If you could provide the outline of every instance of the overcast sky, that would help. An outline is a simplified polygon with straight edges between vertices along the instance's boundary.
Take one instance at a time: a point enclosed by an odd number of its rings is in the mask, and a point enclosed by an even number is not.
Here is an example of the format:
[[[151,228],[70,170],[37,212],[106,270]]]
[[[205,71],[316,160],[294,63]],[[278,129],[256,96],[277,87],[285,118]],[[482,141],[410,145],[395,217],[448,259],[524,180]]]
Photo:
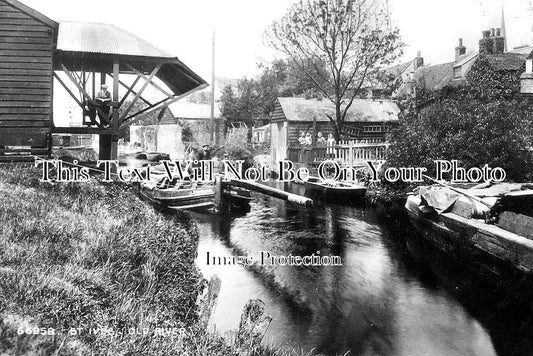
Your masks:
[[[209,82],[211,74],[211,40],[213,25],[216,29],[216,68],[217,76],[237,78],[255,75],[257,63],[262,60],[272,60],[273,52],[264,46],[263,32],[272,21],[282,16],[294,0],[120,0],[21,0],[26,4],[57,21],[63,20],[112,23],[136,34],[163,49],[176,55],[190,67]],[[459,37],[464,38],[464,43],[469,50],[475,50],[483,28],[500,27],[502,0],[389,0],[393,16],[401,31],[403,40],[407,45],[403,60],[411,60],[419,49],[427,62],[435,64],[453,60],[454,50]],[[505,9],[509,49],[525,43],[532,43],[533,0],[505,0]]]

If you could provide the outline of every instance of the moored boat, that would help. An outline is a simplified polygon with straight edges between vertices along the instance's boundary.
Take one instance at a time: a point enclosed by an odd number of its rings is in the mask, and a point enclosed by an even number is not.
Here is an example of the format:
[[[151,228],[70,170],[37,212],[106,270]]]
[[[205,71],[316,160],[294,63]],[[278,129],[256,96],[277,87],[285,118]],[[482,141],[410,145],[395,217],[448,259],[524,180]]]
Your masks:
[[[176,178],[171,181],[165,176],[163,177],[159,176],[152,181],[140,183],[140,192],[141,196],[152,203],[169,209],[178,210],[208,210],[217,207],[216,200],[216,186],[212,183],[193,182],[188,179],[180,180]],[[240,210],[249,207],[249,203],[252,198],[250,192],[241,188],[234,188],[230,189],[223,189],[221,199],[222,204],[218,206],[232,210]]]
[[[502,276],[508,272],[521,275],[533,276],[533,218],[531,208],[533,200],[533,192],[528,185],[514,184],[506,184],[483,189],[464,189],[465,194],[456,193],[444,187],[421,187],[419,194],[408,196],[405,207],[411,222],[419,234],[439,249],[459,260],[474,264],[483,272]]]
[[[323,180],[317,177],[310,177],[305,181],[304,185],[306,189],[306,194],[318,196],[323,199],[331,199],[335,200],[337,199],[346,200],[362,198],[366,192],[366,188],[361,184],[337,181]]]
[[[170,182],[166,177],[156,182],[151,182],[142,183],[140,187],[140,195],[152,203],[163,207],[176,210],[197,209],[201,208],[204,209],[214,208],[214,203],[215,189],[214,185],[195,184],[191,182]]]

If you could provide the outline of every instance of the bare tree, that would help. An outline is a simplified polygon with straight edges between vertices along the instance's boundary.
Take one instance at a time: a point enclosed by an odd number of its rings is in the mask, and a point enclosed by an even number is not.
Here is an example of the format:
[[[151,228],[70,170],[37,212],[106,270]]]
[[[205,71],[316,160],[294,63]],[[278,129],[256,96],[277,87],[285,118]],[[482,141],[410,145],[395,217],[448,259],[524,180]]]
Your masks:
[[[370,0],[300,0],[291,7],[287,13],[279,21],[275,21],[267,31],[265,36],[268,44],[290,58],[306,77],[311,80],[319,91],[335,105],[335,117],[329,116],[334,128],[336,139],[340,138],[342,126],[348,111],[361,90],[383,67],[393,62],[401,53],[402,45],[398,29],[392,25],[387,4]]]

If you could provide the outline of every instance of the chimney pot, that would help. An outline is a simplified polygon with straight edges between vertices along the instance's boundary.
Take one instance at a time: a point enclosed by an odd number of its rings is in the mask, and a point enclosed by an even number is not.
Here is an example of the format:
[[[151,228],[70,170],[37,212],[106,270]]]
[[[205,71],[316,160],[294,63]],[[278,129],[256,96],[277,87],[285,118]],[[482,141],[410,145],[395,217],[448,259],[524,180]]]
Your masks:
[[[525,94],[533,95],[533,59],[529,58],[527,59],[526,60],[526,71],[522,74],[520,78],[521,86],[520,93]]]
[[[496,29],[492,28],[490,30],[491,37],[494,37],[495,35],[495,30]]]
[[[458,61],[459,57],[465,54],[466,52],[466,48],[463,44],[462,38],[459,38],[459,44],[455,49],[455,60]]]
[[[479,42],[479,55],[482,56],[493,53],[493,44],[494,38],[490,37],[491,31],[487,30],[482,32],[483,36],[481,40]]]
[[[419,68],[423,66],[424,62],[423,57],[421,57],[421,53],[422,52],[418,51],[416,56],[413,61],[413,70],[415,71]]]

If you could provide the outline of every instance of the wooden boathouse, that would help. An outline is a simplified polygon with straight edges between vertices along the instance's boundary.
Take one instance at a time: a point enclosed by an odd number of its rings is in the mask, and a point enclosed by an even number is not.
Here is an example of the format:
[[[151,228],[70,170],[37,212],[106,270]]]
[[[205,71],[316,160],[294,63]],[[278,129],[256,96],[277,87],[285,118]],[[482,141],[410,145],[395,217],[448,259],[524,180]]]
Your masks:
[[[335,117],[335,106],[328,100],[309,99],[296,97],[279,97],[271,118],[270,129],[271,133],[271,163],[275,166],[276,162],[287,159],[293,162],[311,166],[328,159],[335,159],[349,165],[358,165],[369,160],[383,160],[388,146],[387,137],[392,128],[398,125],[398,118],[399,108],[392,100],[355,99],[347,114],[342,127],[343,142],[336,142],[329,147],[326,142],[317,143],[317,136],[319,131],[326,140],[328,135],[334,133],[330,117]],[[299,140],[302,134],[311,136],[311,143],[302,144]]]
[[[117,158],[119,132],[127,126],[131,120],[141,115],[154,111],[162,118],[167,107],[192,92],[206,87],[207,83],[177,58],[133,34],[113,25],[70,22],[56,22],[16,0],[0,0],[0,161],[32,158],[28,155],[49,155],[51,151],[51,134],[100,134],[100,159]],[[54,125],[53,96],[61,89],[75,101],[83,113],[81,127],[58,127]],[[95,99],[101,84],[108,84],[112,95],[110,103],[100,104]],[[164,99],[153,101],[146,98],[146,91],[149,87]],[[89,120],[91,110],[99,119]]]

